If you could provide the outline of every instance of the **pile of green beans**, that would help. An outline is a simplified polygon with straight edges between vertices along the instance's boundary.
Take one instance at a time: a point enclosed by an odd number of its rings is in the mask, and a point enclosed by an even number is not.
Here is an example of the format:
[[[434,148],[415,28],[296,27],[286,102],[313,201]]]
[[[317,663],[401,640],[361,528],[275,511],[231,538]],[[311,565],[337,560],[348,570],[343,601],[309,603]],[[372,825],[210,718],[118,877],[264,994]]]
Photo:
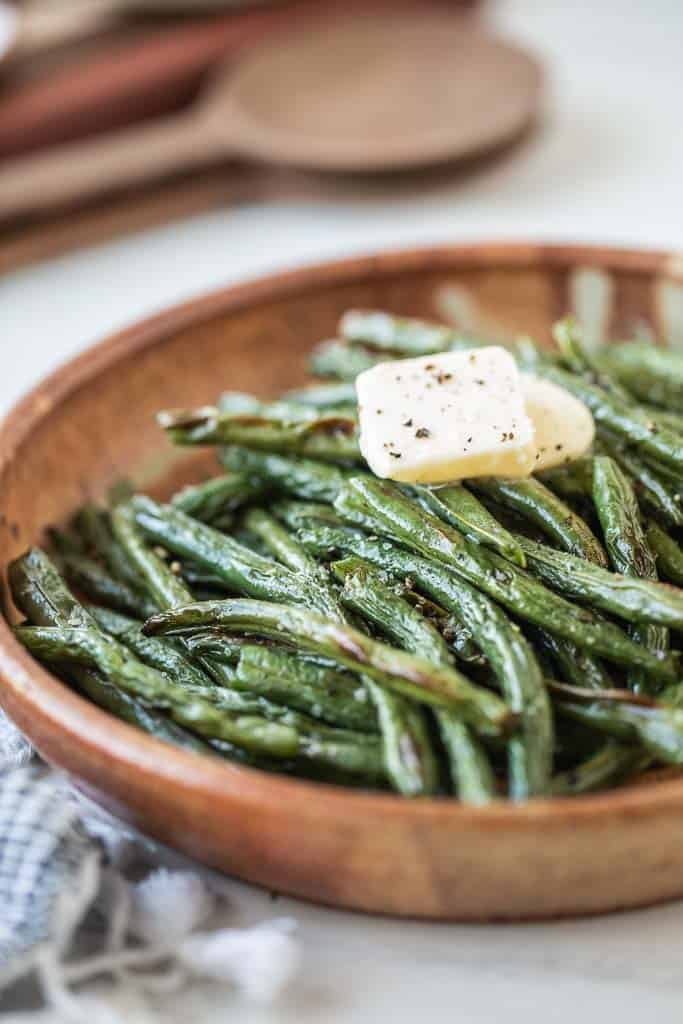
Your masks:
[[[571,319],[555,326],[556,350],[543,351],[527,339],[516,348],[519,361],[578,396],[591,409],[597,428],[594,449],[575,462],[520,480],[474,478],[436,489],[378,480],[360,456],[354,377],[379,362],[483,345],[447,327],[373,311],[350,311],[341,320],[339,337],[314,349],[310,366],[323,380],[270,401],[237,392],[225,393],[214,406],[161,412],[158,421],[174,444],[215,446],[220,470],[161,504],[123,484],[112,489],[107,504],[86,503],[66,527],[48,529],[51,551],[33,548],[10,565],[8,577],[15,606],[25,617],[14,633],[25,647],[89,700],[166,743],[254,768],[340,785],[392,790],[406,797],[439,796],[474,805],[578,794],[619,785],[655,765],[683,765],[683,418],[683,355],[634,341],[589,352]]]

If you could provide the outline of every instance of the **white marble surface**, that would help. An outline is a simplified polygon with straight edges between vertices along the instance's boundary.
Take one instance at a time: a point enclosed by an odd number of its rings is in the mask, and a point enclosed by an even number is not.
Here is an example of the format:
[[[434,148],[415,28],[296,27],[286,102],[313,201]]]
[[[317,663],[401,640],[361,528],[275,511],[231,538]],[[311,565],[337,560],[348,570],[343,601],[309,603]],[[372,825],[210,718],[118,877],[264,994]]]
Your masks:
[[[0,407],[6,407],[30,383],[77,350],[139,316],[217,285],[273,269],[348,253],[423,242],[523,237],[580,240],[683,248],[683,134],[681,130],[683,7],[679,0],[573,0],[499,0],[489,15],[503,30],[535,49],[547,62],[551,85],[542,128],[527,145],[477,173],[409,198],[398,194],[326,205],[285,202],[228,209],[30,268],[0,280]],[[389,921],[331,912],[280,899],[275,910],[299,918],[307,965],[306,979],[286,1004],[269,1010],[240,1008],[218,990],[193,990],[166,1008],[167,1019],[213,1021],[232,1013],[239,1022],[359,1024],[412,1020],[480,1022],[591,1021],[617,1014],[622,1024],[649,1018],[665,1024],[679,1020],[682,987],[683,907],[678,906],[597,920],[521,926],[443,926]],[[272,913],[274,908],[266,894],[232,886],[246,917]]]

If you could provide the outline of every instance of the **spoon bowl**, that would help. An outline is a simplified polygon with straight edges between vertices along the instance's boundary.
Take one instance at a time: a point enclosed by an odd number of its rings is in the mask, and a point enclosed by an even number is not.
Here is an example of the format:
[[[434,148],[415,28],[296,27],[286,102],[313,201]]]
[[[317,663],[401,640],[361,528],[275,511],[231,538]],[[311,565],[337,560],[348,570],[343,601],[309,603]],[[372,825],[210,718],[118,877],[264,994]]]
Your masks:
[[[538,66],[529,56],[445,11],[411,12],[392,18],[370,15],[317,26],[268,43],[239,65],[234,74],[220,81],[208,101],[212,118],[228,112],[226,144],[236,138],[240,150],[261,159],[315,169],[362,172],[408,168],[473,155],[521,132],[533,112],[540,81]]]

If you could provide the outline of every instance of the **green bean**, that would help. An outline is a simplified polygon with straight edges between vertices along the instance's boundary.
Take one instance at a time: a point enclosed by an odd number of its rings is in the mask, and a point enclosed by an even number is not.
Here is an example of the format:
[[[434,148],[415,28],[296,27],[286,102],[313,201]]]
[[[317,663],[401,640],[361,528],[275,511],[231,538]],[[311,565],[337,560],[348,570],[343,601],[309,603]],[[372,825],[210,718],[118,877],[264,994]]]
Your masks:
[[[319,502],[333,501],[347,477],[349,473],[341,468],[309,459],[287,457],[232,446],[220,450],[220,459],[226,468],[247,473],[282,492],[297,498]]]
[[[305,716],[260,697],[254,698],[230,689],[192,689],[174,682],[130,655],[128,649],[111,638],[102,637],[94,630],[66,630],[19,626],[15,632],[20,640],[30,651],[43,660],[74,661],[97,668],[118,685],[158,707],[166,708],[175,719],[190,724],[194,730],[211,738],[224,740],[253,752],[276,758],[294,755],[375,780],[383,777],[379,743],[374,737],[322,726]]]
[[[107,550],[111,539],[111,534],[108,528],[106,512],[90,501],[79,508],[74,518],[74,527],[84,540],[90,551],[102,557]]]
[[[678,412],[683,402],[683,356],[679,353],[659,347],[648,342],[629,342],[607,347],[601,355],[600,364],[604,371],[613,376],[631,392],[643,401],[666,407]]]
[[[219,517],[236,509],[263,494],[263,486],[245,474],[231,473],[211,479],[196,485],[186,487],[174,495],[171,502],[174,507],[204,522],[212,523]]]
[[[583,337],[583,332],[574,317],[568,316],[555,324],[553,330],[553,336],[562,354],[563,363],[573,372],[586,378],[589,382],[598,384],[613,396],[628,404],[632,404],[633,396],[627,392],[615,378],[604,373],[598,357],[586,348]]]
[[[412,584],[455,614],[458,621],[466,624],[487,658],[509,705],[521,718],[520,735],[512,737],[509,743],[510,794],[514,800],[519,800],[545,791],[550,773],[553,729],[550,708],[539,667],[531,649],[520,632],[497,606],[483,594],[456,578],[440,565],[399,549],[385,542],[360,538],[353,541],[349,549],[398,578],[409,577]],[[426,644],[425,629],[412,619],[412,649],[417,650],[418,638],[422,634],[421,644]],[[353,567],[352,559],[341,563],[342,567]],[[405,616],[394,616],[394,623],[404,621]],[[435,648],[432,640],[431,657],[442,647]],[[396,606],[385,596],[386,607]]]
[[[584,456],[567,464],[543,471],[537,475],[538,479],[554,492],[566,500],[581,500],[592,496],[593,476],[593,456]]]
[[[594,461],[593,497],[612,566],[615,571],[624,575],[657,581],[658,577],[655,559],[643,530],[637,500],[631,484],[616,462],[608,456],[597,456]],[[632,626],[629,631],[634,640],[652,650],[667,650],[669,641],[668,631],[663,627],[650,624]],[[646,686],[641,672],[631,672],[629,676],[629,685],[638,690]]]
[[[305,661],[289,652],[247,642],[240,645],[235,685],[274,701],[296,709],[330,724],[360,732],[377,733],[377,718],[364,687],[357,677]]]
[[[437,719],[440,735],[450,763],[457,797],[462,803],[479,806],[489,803],[496,796],[496,780],[484,748],[467,726],[452,714],[445,712],[438,712]]]
[[[331,505],[315,502],[298,501],[291,499],[282,499],[273,503],[272,507],[273,513],[287,525],[291,530],[295,531],[305,528],[313,522],[334,527],[345,525],[343,520]]]
[[[166,678],[162,673],[142,663],[123,645],[112,638],[103,636],[97,629],[46,627],[16,627],[15,634],[22,644],[41,661],[73,662],[98,671],[118,688],[156,708],[167,711],[175,721],[204,736],[224,739],[254,751],[272,756],[291,757],[298,753],[299,745],[296,731],[291,727],[269,722],[256,716],[231,715],[218,708],[210,701],[186,692],[184,688]]]
[[[135,489],[132,481],[128,478],[119,478],[110,485],[107,491],[107,504],[110,509],[121,503],[128,501],[135,493]]]
[[[186,585],[172,570],[145,542],[136,525],[132,499],[114,511],[113,524],[120,538],[123,549],[136,567],[154,604],[154,611],[191,603],[195,598]],[[235,671],[226,664],[192,650],[186,639],[178,643],[181,651],[191,659],[197,661],[198,667],[204,677],[204,684],[211,681],[221,686],[231,687]],[[148,647],[144,647],[144,638],[135,640],[134,646],[128,637],[129,644],[141,657],[143,661],[149,661],[152,653]],[[164,662],[157,648],[153,653],[157,656],[150,662],[155,667],[165,671]],[[183,674],[187,685],[196,686],[199,682]],[[142,654],[143,649],[148,657]]]
[[[329,590],[299,573],[295,573],[259,555],[227,536],[169,506],[162,506],[144,496],[136,496],[131,504],[138,525],[146,535],[179,555],[190,559],[222,579],[230,588],[252,597],[304,604],[332,618],[343,620],[344,616],[337,603],[330,598]]]
[[[459,484],[435,488],[420,486],[412,488],[422,505],[439,518],[460,530],[467,539],[496,551],[522,567],[526,566],[524,554],[511,533],[503,527],[481,502],[465,487]]]
[[[120,533],[121,539],[135,562],[156,604],[156,609],[163,610],[191,603],[194,599],[187,587],[174,575],[170,569],[143,541],[136,524],[133,502],[115,512],[115,524]],[[243,570],[257,571],[261,565],[266,565],[270,571],[276,568],[269,562],[256,556],[245,559],[243,554],[247,549],[226,538],[224,543],[216,539],[221,537],[215,530],[194,522],[183,513],[175,513],[168,507],[173,522],[181,529],[192,531],[194,526],[201,529],[201,538],[206,546],[217,546],[225,559],[238,551],[242,556]],[[202,653],[190,645],[188,639],[184,639],[181,644],[185,653],[198,659],[201,669],[220,685],[231,686],[234,681],[235,672],[224,663],[224,659],[209,651]],[[313,599],[320,593],[326,598],[324,607],[344,621],[344,614],[335,597],[325,588],[315,586],[305,587],[303,579],[299,582],[297,577],[299,599],[303,599],[304,592],[309,593]],[[147,499],[140,499],[137,504],[148,510],[153,507]],[[241,567],[234,562],[233,568],[236,572]]]
[[[602,748],[575,767],[555,776],[552,781],[552,793],[557,796],[573,796],[602,789],[622,782],[627,778],[640,773],[645,770],[652,761],[652,757],[637,747],[627,746],[610,739]]]
[[[91,615],[74,597],[52,562],[44,552],[34,548],[9,565],[8,576],[14,602],[33,624],[40,626],[93,628],[95,623]],[[199,752],[211,752],[206,744],[163,716],[148,709],[128,695],[120,691],[92,671],[82,668],[74,668],[71,673],[71,679],[78,689],[96,704],[125,721],[156,737],[181,747]]]
[[[566,701],[557,701],[555,705],[559,712],[594,729],[628,744],[641,744],[650,754],[667,764],[683,764],[683,710],[663,706],[651,707],[597,701],[591,704]]]
[[[354,385],[350,383],[334,383],[332,384],[315,385],[287,392],[283,397],[294,402],[320,409],[354,407],[358,401]]]
[[[404,696],[387,690],[369,678],[365,683],[375,706],[380,726],[384,767],[394,789],[406,797],[428,796],[438,792],[438,763],[433,751],[426,720],[422,709]]]
[[[264,402],[252,394],[243,392],[233,391],[226,391],[221,394],[217,404],[220,411],[227,414],[238,415],[259,415],[264,407]]]
[[[375,780],[384,779],[381,746],[376,734],[336,727],[317,721],[312,716],[274,702],[268,698],[238,689],[218,688],[206,696],[215,706],[228,713],[260,717],[269,722],[278,723],[296,730],[299,744],[298,757]],[[239,671],[235,682],[240,683]]]
[[[651,652],[634,643],[618,628],[602,620],[586,609],[577,607],[536,581],[529,575],[492,552],[467,543],[458,532],[418,509],[394,489],[378,481],[355,478],[345,485],[335,503],[336,510],[351,521],[395,539],[412,550],[445,563],[457,577],[465,579],[508,608],[517,616],[618,663],[640,667],[657,678],[673,681],[678,675],[677,661],[665,652]],[[552,551],[539,545],[529,546],[532,542],[518,538],[529,559],[529,550]],[[586,566],[598,573],[606,572],[575,558],[583,573]],[[573,559],[569,555],[551,552],[563,559]],[[328,529],[326,541],[331,541],[334,531]],[[314,544],[313,538],[309,536],[306,543]],[[356,553],[366,557],[359,548]],[[325,533],[321,528],[318,537]]]
[[[349,559],[333,564],[333,571],[344,584],[343,602],[374,625],[393,642],[399,646],[435,663],[447,666],[452,665],[452,657],[443,638],[421,614],[393,591],[372,567],[358,559]],[[462,801],[480,804],[492,799],[495,791],[494,777],[483,749],[476,738],[455,713],[442,709],[436,709],[435,713],[451,765],[451,772],[457,794]],[[424,740],[417,744],[417,763],[428,752],[436,784],[435,762],[423,722]],[[397,755],[405,751],[405,740],[398,733]],[[400,725],[401,715],[410,712],[410,707],[403,709],[399,708],[396,716]],[[378,703],[378,712],[382,722],[383,714]],[[392,778],[392,771],[388,765],[388,774]]]
[[[170,570],[165,561],[150,549],[136,523],[136,511],[135,498],[128,503],[117,507],[112,514],[112,526],[116,537],[130,561],[135,567],[156,606],[163,608],[186,603],[188,599],[188,590],[184,583]]]
[[[683,477],[679,471],[673,469],[669,466],[664,465],[658,460],[650,456],[646,456],[644,460],[668,487],[675,501],[679,502],[683,501]]]
[[[403,587],[406,599],[419,606],[421,612],[438,620],[440,630],[459,659],[466,662],[481,664],[486,660],[473,643],[471,634],[465,625],[457,621],[444,609],[427,599],[423,595],[412,592],[411,587]],[[286,500],[274,503],[273,510],[293,531],[306,530],[310,525],[339,527],[344,531],[344,522],[330,506],[316,503]],[[355,536],[355,531],[351,531],[350,536]],[[315,554],[322,554],[316,550]]]
[[[638,646],[618,627],[586,610],[575,606],[543,586],[535,587],[536,581],[526,574],[505,574],[502,565],[490,567],[482,576],[480,585],[484,593],[496,598],[517,616],[577,645],[582,649],[594,652],[618,664],[642,666],[655,678],[667,682],[676,681],[679,673],[678,660],[669,654],[657,655]],[[315,555],[331,559],[340,554],[355,554],[383,568],[389,568],[389,559],[398,572],[411,573],[410,564],[421,564],[419,577],[428,566],[435,582],[435,590],[429,595],[446,607],[451,607],[445,594],[449,588],[457,591],[463,588],[464,577],[432,559],[422,559],[420,563],[410,563],[417,555],[403,551],[387,540],[369,536],[357,529],[312,524],[299,531],[299,540]],[[436,585],[445,587],[443,594],[438,597]],[[473,572],[471,578],[474,583],[479,577]]]
[[[472,487],[520,515],[542,530],[553,542],[564,550],[604,567],[608,564],[606,555],[601,545],[588,526],[578,515],[539,480],[533,477],[523,479],[505,479],[485,478],[469,481]]]
[[[656,580],[656,566],[654,557],[647,543],[640,520],[640,513],[635,495],[630,483],[615,461],[608,456],[597,456],[594,460],[593,497],[613,569],[618,573]]]
[[[606,451],[630,477],[639,499],[652,513],[671,526],[676,527],[683,527],[683,505],[678,495],[661,475],[644,461],[632,452],[624,449],[611,438],[602,437],[601,441]]]
[[[345,381],[353,381],[359,374],[388,359],[386,354],[374,352],[362,346],[356,345],[351,346],[335,338],[317,345],[309,355],[309,366],[312,373],[322,377],[330,377]]]
[[[380,311],[349,310],[342,318],[340,324],[340,334],[345,341],[398,355],[418,357],[456,349],[468,349],[481,344],[473,339],[463,337],[461,333],[447,326],[417,319],[399,317]]]
[[[683,548],[653,521],[648,527],[646,533],[647,541],[656,558],[656,565],[666,579],[677,586],[683,588]]]
[[[86,610],[102,632],[109,634],[117,639],[121,639],[131,629],[136,628],[140,630],[144,623],[140,620],[110,609],[94,605],[87,605]]]
[[[444,638],[429,621],[392,588],[372,564],[359,558],[350,557],[332,564],[332,571],[343,584],[341,600],[344,605],[374,625],[393,642],[407,650],[418,652],[420,656],[435,663],[448,666],[453,664],[453,657]]]
[[[14,631],[23,645],[40,659],[51,662],[72,662],[96,669],[120,689],[168,712],[178,722],[207,737],[225,740],[254,752],[272,757],[304,757],[373,779],[383,778],[380,745],[373,737],[317,725],[313,720],[260,698],[250,698],[236,691],[214,689],[203,684],[196,686],[188,680],[185,667],[181,682],[172,681],[161,672],[133,656],[125,645],[93,628],[82,626],[78,628],[19,627]],[[178,680],[177,662],[171,667],[167,651],[167,663]]]
[[[139,586],[134,567],[130,562],[114,535],[112,530],[109,512],[91,503],[88,503],[80,508],[75,518],[75,525],[95,557],[100,558],[113,576],[137,590]]]
[[[604,428],[623,439],[624,443],[633,448],[643,456],[650,456],[679,473],[683,472],[683,436],[657,424],[635,404],[628,404],[619,397],[585,380],[579,376],[550,365],[543,365],[538,368],[539,374],[564,387],[587,405],[592,412],[598,428]]]
[[[245,527],[259,539],[273,556],[285,566],[293,571],[301,573],[308,573],[312,576],[327,582],[327,576],[321,567],[277,520],[262,508],[251,508],[246,513],[243,520]]]
[[[406,698],[383,690],[371,681],[365,681],[376,708],[382,733],[386,769],[395,789],[405,795],[427,795],[436,791],[438,784],[438,761],[431,742],[424,712]],[[372,570],[356,564],[353,570],[348,564],[338,563],[335,570],[344,587],[342,603],[375,625],[399,647],[411,650],[424,658],[448,666],[454,663],[443,638],[410,605],[387,588]],[[406,643],[406,634],[419,641],[414,647]],[[436,709],[437,716],[452,714],[444,709]],[[431,658],[436,649],[440,657]]]
[[[221,412],[215,407],[203,407],[195,410],[172,410],[159,413],[158,420],[175,445],[241,445],[270,452],[307,456],[329,461],[346,463],[360,461],[357,418],[332,414],[294,421],[250,415],[238,416]]]
[[[104,631],[120,641],[145,664],[166,674],[189,692],[204,696],[213,691],[214,685],[211,677],[167,641],[145,636],[141,631],[142,623],[117,614],[105,609],[92,608],[91,612],[98,626]]]
[[[650,418],[654,419],[659,423],[678,433],[683,434],[683,413],[678,411],[666,410],[653,406],[642,406],[643,410]]]
[[[81,536],[73,530],[63,530],[54,526],[50,526],[45,531],[53,550],[58,556],[81,555],[85,555],[85,545]]]
[[[39,625],[60,625],[72,627],[90,627],[94,625],[94,621],[89,613],[76,599],[64,581],[51,559],[40,549],[32,548],[23,555],[11,563],[8,568],[8,580],[14,603],[30,622]]]
[[[225,593],[230,591],[228,585],[218,576],[188,561],[183,561],[175,564],[175,568],[179,565],[181,578],[190,590],[195,599],[199,599],[199,593],[206,593],[215,596],[217,592]]]
[[[69,675],[69,680],[79,692],[88,698],[95,704],[124,721],[137,727],[158,739],[189,751],[205,754],[215,754],[211,744],[206,742],[159,713],[148,708],[127,694],[121,691],[92,671],[78,666],[72,666]]]
[[[683,628],[683,592],[671,585],[620,575],[588,563],[584,560],[553,549],[520,536],[519,540],[525,552],[530,571],[549,586],[563,594],[624,619],[631,623],[652,623],[677,629]]]
[[[121,580],[116,579],[98,563],[86,556],[71,555],[60,558],[66,576],[70,583],[90,599],[136,617],[145,618],[152,613],[153,604],[138,590]]]
[[[473,684],[454,668],[443,668],[373,640],[352,627],[332,621],[298,607],[253,600],[235,599],[190,605],[154,616],[143,627],[148,635],[182,632],[208,626],[216,626],[231,634],[256,635],[292,644],[304,650],[331,658],[340,665],[368,676],[386,688],[430,705],[452,707],[478,730],[490,736],[504,733],[515,725],[515,717],[504,703],[494,695]]]
[[[608,690],[613,688],[613,683],[603,664],[591,654],[568,641],[560,639],[550,634],[539,631],[535,638],[541,650],[553,663],[559,670],[561,678],[574,685],[597,690]]]
[[[199,658],[204,658],[230,665],[237,665],[245,645],[257,645],[259,641],[252,638],[248,639],[241,637],[228,637],[218,630],[207,629],[207,630],[186,635],[182,637],[183,645],[192,656]],[[270,641],[263,645],[268,646]]]

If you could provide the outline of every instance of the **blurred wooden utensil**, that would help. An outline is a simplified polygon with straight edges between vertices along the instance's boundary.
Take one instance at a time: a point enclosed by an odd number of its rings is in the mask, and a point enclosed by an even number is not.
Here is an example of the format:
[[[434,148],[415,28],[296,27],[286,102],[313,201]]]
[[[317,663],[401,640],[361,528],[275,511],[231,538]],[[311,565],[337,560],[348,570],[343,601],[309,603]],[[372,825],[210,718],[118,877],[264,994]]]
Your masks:
[[[170,23],[132,22],[99,35],[96,40],[52,51],[47,71],[41,71],[45,58],[11,62],[12,76],[4,82],[0,97],[0,159],[112,131],[151,118],[169,115],[194,101],[208,73],[218,62],[260,42],[268,33],[334,13],[336,0],[290,0],[284,3],[210,17],[181,19]],[[426,0],[369,0],[373,10],[396,9],[397,5],[413,6]],[[368,10],[368,0],[346,0],[344,12]]]
[[[24,56],[102,31],[124,15],[140,13],[175,13],[196,14],[246,6],[245,0],[150,0],[58,0],[32,0],[16,9],[5,0],[0,1],[0,26],[4,18],[11,27],[11,43],[3,50],[0,42],[0,59],[11,51],[15,51],[17,55]],[[251,6],[260,0],[249,0]]]
[[[529,56],[444,10],[400,11],[391,19],[373,14],[337,19],[282,36],[246,56],[231,73],[219,75],[200,103],[188,113],[123,132],[106,139],[60,147],[47,155],[7,162],[0,171],[0,215],[5,218],[83,200],[87,197],[237,155],[260,161],[310,169],[361,172],[402,169],[468,156],[492,147],[521,132],[535,111],[540,81],[539,67]]]

